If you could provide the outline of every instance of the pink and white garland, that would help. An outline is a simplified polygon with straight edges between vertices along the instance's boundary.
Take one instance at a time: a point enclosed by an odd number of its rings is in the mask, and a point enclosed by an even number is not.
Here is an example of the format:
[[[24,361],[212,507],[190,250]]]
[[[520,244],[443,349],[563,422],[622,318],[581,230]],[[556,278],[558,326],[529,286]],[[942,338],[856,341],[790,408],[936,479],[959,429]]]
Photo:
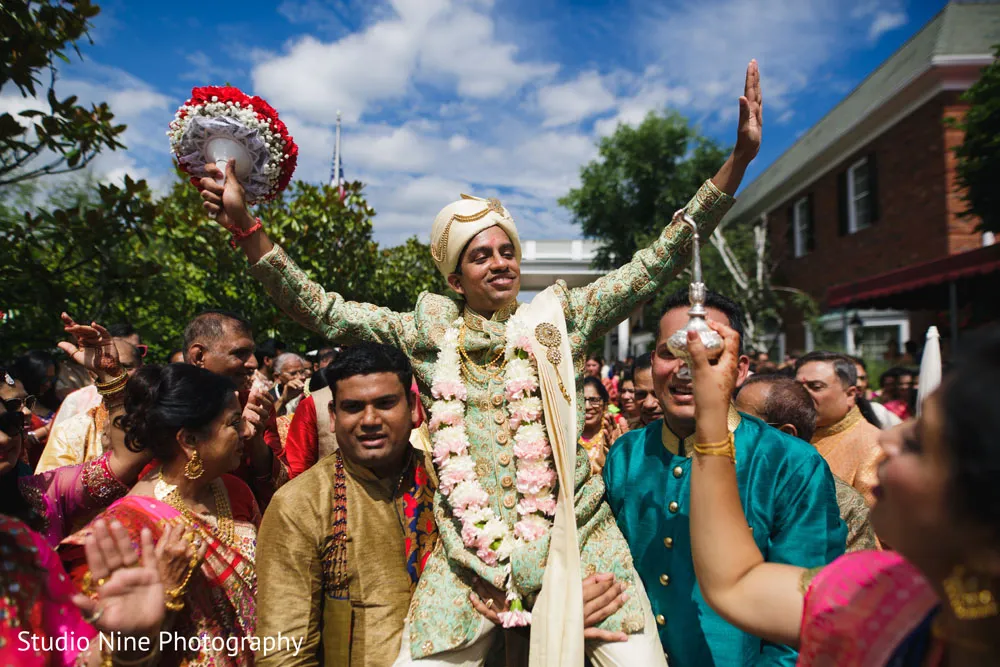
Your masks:
[[[464,320],[458,319],[445,332],[435,368],[431,389],[434,399],[429,427],[433,435],[433,458],[439,472],[439,489],[450,501],[453,513],[462,523],[461,534],[464,544],[489,566],[503,564],[507,576],[506,587],[510,610],[499,614],[505,628],[530,625],[531,613],[526,611],[512,581],[509,557],[518,542],[529,542],[544,536],[550,530],[556,506],[555,487],[557,477],[552,462],[552,453],[542,419],[543,412],[530,337],[524,320],[516,314],[509,319],[506,329],[506,366],[504,387],[513,439],[516,468],[516,488],[520,498],[516,506],[519,518],[512,529],[492,508],[489,495],[483,488],[476,473],[465,423],[467,391],[462,375],[462,362],[459,350],[459,328]]]

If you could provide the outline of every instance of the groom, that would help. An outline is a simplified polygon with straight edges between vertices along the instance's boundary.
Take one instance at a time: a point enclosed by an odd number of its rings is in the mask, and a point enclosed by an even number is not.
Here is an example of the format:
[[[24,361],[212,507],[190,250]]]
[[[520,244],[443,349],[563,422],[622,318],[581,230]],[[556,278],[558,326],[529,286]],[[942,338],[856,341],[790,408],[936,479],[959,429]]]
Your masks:
[[[435,460],[442,474],[442,490],[434,500],[442,547],[432,552],[413,598],[398,664],[443,664],[457,660],[481,663],[495,629],[474,608],[469,596],[474,577],[507,593],[511,626],[529,621],[520,609],[531,610],[531,665],[581,664],[583,659],[581,578],[595,572],[609,572],[631,585],[631,599],[598,627],[630,635],[629,641],[586,647],[595,663],[663,664],[655,623],[625,542],[605,501],[600,476],[591,476],[586,455],[577,455],[576,429],[583,416],[577,388],[587,347],[665,285],[688,263],[690,228],[674,221],[651,246],[636,253],[631,262],[585,287],[571,290],[560,280],[527,305],[518,304],[521,247],[514,220],[499,201],[464,197],[440,211],[431,231],[431,256],[458,298],[423,293],[408,314],[348,301],[310,281],[281,248],[274,245],[246,210],[243,194],[230,165],[225,189],[208,177],[198,183],[207,208],[226,228],[244,230],[236,236],[256,276],[287,314],[338,344],[374,341],[392,344],[406,351],[428,404],[435,433]],[[747,166],[759,149],[761,133],[761,98],[757,63],[748,66],[735,149],[716,175],[702,186],[683,211],[708,235],[729,208]],[[508,341],[508,326],[519,335]]]

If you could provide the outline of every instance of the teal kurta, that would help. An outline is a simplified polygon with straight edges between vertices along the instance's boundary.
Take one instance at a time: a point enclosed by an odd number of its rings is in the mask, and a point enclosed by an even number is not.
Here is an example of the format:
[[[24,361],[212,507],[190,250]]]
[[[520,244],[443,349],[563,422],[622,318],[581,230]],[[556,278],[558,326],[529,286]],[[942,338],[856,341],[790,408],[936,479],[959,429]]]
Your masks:
[[[516,309],[513,302],[487,320],[465,307],[461,300],[423,292],[412,312],[400,313],[374,305],[351,302],[311,281],[278,245],[250,269],[282,309],[295,320],[341,345],[370,340],[397,346],[409,356],[424,400],[429,401],[429,390],[444,330],[459,316],[464,317],[469,330],[464,349],[477,360],[487,360],[502,352],[506,344],[504,320]],[[555,283],[556,294],[562,303],[577,380],[578,429],[583,419],[582,380],[587,347],[664,287],[689,262],[691,234],[689,226],[678,222],[669,224],[649,247],[639,250],[629,263],[582,288],[570,289],[563,280]],[[430,556],[415,593],[409,619],[412,656],[418,658],[454,649],[473,639],[481,618],[469,601],[471,574],[503,589],[506,576],[502,566],[488,566],[465,547],[447,499],[439,492],[435,499],[435,514],[440,534],[440,546]],[[492,381],[488,386],[467,379],[466,425],[479,480],[490,497],[492,509],[511,526],[516,520],[515,462],[502,382]],[[630,584],[633,577],[630,554],[604,498],[601,476],[592,476],[586,452],[579,448],[576,457],[574,506],[584,575],[607,571]],[[512,579],[530,606],[541,586],[549,545],[548,536],[516,548],[510,559]],[[697,223],[702,237],[708,236],[734,201],[707,181],[684,209]],[[604,629],[637,633],[643,629],[643,610],[636,594],[621,609],[599,625]]]
[[[663,420],[657,420],[643,429],[632,431],[619,438],[610,449],[603,472],[609,504],[625,537],[657,618],[660,639],[672,667],[737,667],[741,665],[795,665],[797,653],[790,648],[763,641],[731,626],[707,605],[697,585],[692,561],[689,528],[690,457],[673,454],[663,443]],[[735,429],[736,469],[741,502],[757,545],[766,561],[812,567],[827,564],[845,551],[846,528],[840,519],[833,477],[826,462],[812,446],[750,417],[743,414]]]

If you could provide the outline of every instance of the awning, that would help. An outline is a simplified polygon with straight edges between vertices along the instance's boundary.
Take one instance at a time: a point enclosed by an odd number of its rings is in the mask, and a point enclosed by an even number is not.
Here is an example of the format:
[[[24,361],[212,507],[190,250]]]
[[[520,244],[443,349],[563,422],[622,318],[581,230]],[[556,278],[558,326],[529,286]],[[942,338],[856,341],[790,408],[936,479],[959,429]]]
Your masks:
[[[826,308],[861,307],[891,307],[907,309],[945,307],[947,285],[953,282],[974,283],[975,293],[982,293],[987,286],[995,298],[1000,292],[992,291],[1000,281],[1000,243],[987,247],[905,267],[851,283],[834,286],[827,289],[825,301]]]

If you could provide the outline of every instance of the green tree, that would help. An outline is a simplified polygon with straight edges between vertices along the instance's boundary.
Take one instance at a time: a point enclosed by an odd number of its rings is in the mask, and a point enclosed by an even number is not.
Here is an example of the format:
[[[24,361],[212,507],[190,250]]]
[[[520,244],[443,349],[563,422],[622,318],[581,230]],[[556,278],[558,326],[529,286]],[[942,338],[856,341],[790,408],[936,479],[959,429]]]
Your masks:
[[[114,124],[113,115],[106,103],[85,106],[78,104],[75,95],[60,99],[55,91],[56,61],[70,62],[67,52],[72,47],[79,56],[78,41],[87,36],[91,21],[99,12],[99,8],[86,0],[4,0],[0,8],[0,89],[17,89],[30,106],[47,108],[34,108],[15,113],[6,112],[0,115],[0,186],[26,181],[41,176],[81,170],[102,150],[124,148],[118,139],[125,130],[125,125]]]
[[[637,126],[620,125],[613,134],[600,140],[598,158],[581,167],[581,185],[559,200],[580,224],[585,237],[598,240],[601,244],[595,262],[596,268],[611,269],[626,263],[637,250],[650,244],[705,181],[716,173],[730,151],[710,138],[699,136],[683,117],[673,112],[651,113]],[[704,283],[711,289],[735,299],[747,314],[747,342],[750,347],[765,349],[769,333],[779,330],[784,306],[790,301],[809,313],[816,308],[801,293],[771,286],[774,264],[768,253],[766,229],[752,225],[722,226],[701,242]],[[645,306],[645,322],[657,323],[665,300],[676,291],[686,289],[691,279],[689,267]]]
[[[982,70],[980,79],[963,94],[962,99],[971,105],[963,119],[952,124],[965,132],[963,143],[955,149],[957,178],[959,186],[964,189],[963,197],[967,206],[965,214],[978,216],[981,220],[980,231],[1000,232],[1000,191],[997,187],[997,179],[1000,172],[1000,43],[995,47],[995,61]]]
[[[626,261],[656,233],[669,223],[675,211],[684,206],[703,181],[714,174],[728,154],[728,150],[709,139],[699,137],[683,117],[673,112],[661,114],[650,112],[639,126],[619,125],[613,135],[600,139],[598,158],[581,168],[581,186],[570,191],[559,203],[569,209],[585,236],[602,242],[594,264],[599,268],[612,268]]]
[[[64,309],[81,320],[98,319],[107,323],[130,321],[152,348],[152,359],[162,360],[180,344],[184,325],[194,313],[210,308],[236,311],[249,318],[258,337],[277,336],[299,345],[320,346],[323,337],[304,329],[278,310],[261,285],[250,276],[244,255],[228,246],[225,232],[204,214],[198,192],[180,175],[168,194],[154,203],[144,183],[127,180],[123,191],[84,182],[53,193],[50,206],[35,214],[22,214],[15,204],[31,200],[36,189],[25,186],[0,207],[0,273],[0,309],[9,315],[0,326],[0,360],[30,347],[50,347],[63,336],[58,314]],[[412,238],[397,248],[381,249],[371,236],[374,211],[363,197],[361,183],[347,183],[343,202],[333,188],[296,182],[280,198],[261,207],[259,213],[274,241],[288,248],[302,268],[325,289],[336,291],[348,299],[369,301],[399,309],[411,309],[420,291],[441,291],[445,286],[430,261],[429,247]]]

